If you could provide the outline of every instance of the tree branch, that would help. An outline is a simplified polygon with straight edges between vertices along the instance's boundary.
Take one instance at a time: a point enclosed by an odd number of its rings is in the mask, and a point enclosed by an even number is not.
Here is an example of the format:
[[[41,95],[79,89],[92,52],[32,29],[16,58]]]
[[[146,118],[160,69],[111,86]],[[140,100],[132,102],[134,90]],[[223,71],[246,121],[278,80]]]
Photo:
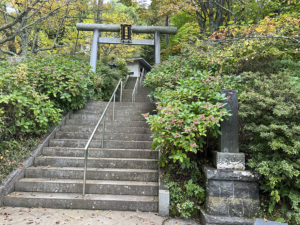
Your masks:
[[[215,1],[212,2],[217,5],[223,9],[229,12],[234,16],[236,15],[230,10],[224,7]]]
[[[226,39],[226,38],[214,40],[210,40],[210,41],[217,42],[234,41],[235,41],[243,39],[249,39],[254,38],[258,39],[271,38],[277,38],[290,40],[299,44],[300,44],[300,40],[290,37],[284,36],[266,35],[268,36],[249,36],[237,38]]]
[[[0,27],[0,31],[3,30],[4,30],[13,26],[19,22],[21,22],[23,17],[27,15],[28,13],[29,12],[30,12],[32,7],[36,5],[40,0],[36,0],[28,7],[27,8],[27,9],[16,17],[12,22],[7,24]]]
[[[5,15],[13,18],[16,19],[16,17],[8,13],[2,9],[0,7],[0,12],[1,12]]]
[[[48,18],[49,17],[53,15],[60,9],[65,6],[69,5],[70,4],[70,0],[66,3],[66,4],[57,8],[45,16],[43,17],[41,17],[35,20],[31,23],[26,25],[27,26],[20,27],[23,25],[19,24],[16,29],[15,27],[15,32],[10,35],[12,36],[10,36],[5,39],[0,40],[0,45],[6,42],[11,40],[20,32],[28,27],[33,25],[36,24],[36,23]],[[39,0],[35,0],[37,1]]]
[[[39,51],[53,50],[53,49],[65,47],[69,45],[70,44],[66,44],[64,45],[57,45],[49,47],[37,49],[34,50],[34,53],[41,52]]]
[[[36,41],[37,39],[38,33],[37,29],[36,31],[33,42],[32,47],[31,53],[33,53],[35,46]]]
[[[17,54],[13,52],[6,50],[5,50],[1,48],[0,47],[0,51],[6,54],[13,56],[17,56]]]
[[[25,18],[26,19],[28,19],[34,16],[35,14],[36,16],[36,13],[40,11],[40,10],[46,2],[45,0],[34,12]]]

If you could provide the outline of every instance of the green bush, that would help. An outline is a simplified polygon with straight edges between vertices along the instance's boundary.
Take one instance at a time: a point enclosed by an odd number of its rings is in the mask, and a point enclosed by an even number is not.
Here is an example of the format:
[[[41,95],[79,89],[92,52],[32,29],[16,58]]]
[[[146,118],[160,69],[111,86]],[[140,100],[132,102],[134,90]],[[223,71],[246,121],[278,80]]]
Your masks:
[[[25,64],[21,64],[16,67],[11,68],[11,70],[5,69],[0,69],[0,112],[0,141],[7,140],[14,135],[21,136],[25,133],[29,134],[41,134],[47,131],[52,123],[56,123],[59,122],[61,110],[56,108],[53,101],[50,101],[48,96],[43,93],[39,92],[35,86],[27,77],[26,68],[27,68]]]
[[[1,162],[0,171],[0,181],[19,164],[21,160],[29,155],[32,148],[37,142],[36,139],[49,130],[50,126],[57,124],[67,110],[82,108],[89,98],[100,99],[106,99],[111,96],[113,90],[117,82],[129,72],[124,61],[118,60],[116,69],[110,69],[107,65],[107,59],[98,62],[98,69],[97,73],[91,72],[88,59],[84,58],[58,55],[52,55],[45,53],[41,53],[37,55],[31,55],[24,61],[17,63],[0,62],[0,158]]]
[[[154,148],[161,150],[162,154],[159,161],[161,166],[165,166],[165,160],[169,158],[180,163],[183,168],[191,166],[190,159],[194,155],[199,151],[206,151],[206,143],[210,135],[216,137],[221,133],[219,130],[219,122],[223,120],[224,116],[230,115],[221,102],[225,98],[220,93],[226,78],[216,77],[211,76],[210,72],[195,70],[190,67],[190,62],[179,57],[170,57],[168,61],[163,63],[163,65],[155,67],[153,72],[147,74],[144,85],[153,89],[152,95],[158,102],[157,111],[157,115],[144,115],[151,126],[154,137],[153,144]]]
[[[97,75],[101,80],[101,87],[98,88],[98,94],[95,95],[95,98],[100,98],[104,100],[109,100],[116,86],[120,79],[122,79],[126,77],[130,71],[127,66],[127,64],[125,60],[117,59],[119,58],[110,57],[106,57],[101,60],[97,61]],[[115,64],[116,68],[112,69],[107,65],[111,63]]]
[[[271,74],[269,75],[249,72],[241,75],[243,87],[247,87],[245,91],[240,95],[240,104],[239,115],[243,121],[244,128],[247,132],[249,144],[245,146],[252,157],[247,164],[263,175],[260,188],[266,192],[270,193],[271,199],[269,203],[269,211],[271,214],[275,206],[276,202],[288,202],[292,207],[297,222],[300,223],[300,96],[294,83],[290,83],[290,73],[285,73]]]

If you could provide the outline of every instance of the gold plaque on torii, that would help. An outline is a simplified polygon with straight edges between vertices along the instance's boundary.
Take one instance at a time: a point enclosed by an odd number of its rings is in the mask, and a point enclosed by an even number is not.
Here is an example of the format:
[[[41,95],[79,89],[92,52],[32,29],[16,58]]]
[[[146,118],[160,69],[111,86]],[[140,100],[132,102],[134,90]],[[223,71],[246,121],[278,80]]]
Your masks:
[[[126,24],[121,24],[120,26],[121,30],[120,28],[120,33],[121,39],[120,37],[121,42],[125,42],[130,43],[132,42],[132,25]]]

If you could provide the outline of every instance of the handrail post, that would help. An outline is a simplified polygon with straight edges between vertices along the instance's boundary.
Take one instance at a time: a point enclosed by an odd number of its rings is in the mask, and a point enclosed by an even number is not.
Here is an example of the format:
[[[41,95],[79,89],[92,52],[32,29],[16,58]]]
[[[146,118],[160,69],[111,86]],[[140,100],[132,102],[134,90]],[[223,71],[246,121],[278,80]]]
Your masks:
[[[113,120],[114,122],[115,109],[115,96],[114,94],[114,98],[113,109]]]
[[[104,141],[105,127],[105,120],[106,116],[104,114],[103,123],[102,136],[102,148],[104,148]]]
[[[121,85],[120,98],[120,102],[122,102],[122,82],[121,80]]]
[[[88,149],[89,148],[85,149],[85,154],[84,152],[85,156],[84,170],[84,174],[83,187],[83,196],[85,196],[86,181],[87,166],[87,161],[88,153]]]

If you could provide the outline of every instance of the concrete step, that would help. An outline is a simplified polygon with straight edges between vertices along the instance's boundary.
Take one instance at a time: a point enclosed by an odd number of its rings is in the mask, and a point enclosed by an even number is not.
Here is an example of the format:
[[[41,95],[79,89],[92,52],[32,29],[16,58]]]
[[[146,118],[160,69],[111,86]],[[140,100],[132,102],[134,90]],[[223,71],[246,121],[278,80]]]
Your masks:
[[[158,182],[158,170],[138,169],[102,168],[87,168],[87,178],[85,179],[92,180],[109,180],[130,181]],[[25,177],[30,178],[41,178],[74,179],[83,179],[84,169],[83,167],[49,167],[45,166],[33,167],[26,168]]]
[[[129,107],[133,107],[137,108],[142,107],[155,106],[155,104],[143,103],[129,103],[131,104],[127,103],[121,102],[115,102],[116,106]],[[89,100],[86,105],[94,105],[99,106],[106,107],[106,106],[108,102],[104,102],[102,101],[100,102],[92,100]],[[112,103],[111,103],[109,108],[112,108]]]
[[[152,139],[150,134],[138,134],[118,133],[111,133],[105,132],[104,139],[105,140],[116,140],[135,141],[151,141],[154,139]],[[90,131],[89,133],[85,132],[56,132],[55,137],[55,139],[89,139],[92,133]],[[97,132],[94,136],[93,140],[102,140],[102,132]]]
[[[126,88],[134,88],[135,84],[136,84],[137,78],[135,77],[130,77],[127,81],[125,87]]]
[[[139,116],[146,113],[153,114],[155,114],[156,113],[152,111],[154,110],[137,110],[139,111],[129,109],[127,110],[117,110],[116,108],[115,112],[115,116]],[[91,109],[82,109],[72,112],[75,114],[97,114],[99,115],[103,113],[103,108],[102,110],[100,109],[93,110]],[[113,112],[113,111],[109,109],[107,112],[106,116],[112,116]]]
[[[158,196],[158,182],[149,182],[127,181],[121,181],[99,180],[86,180],[86,194],[102,194],[123,195],[127,195]],[[15,183],[15,192],[28,192],[61,193],[82,193],[83,189],[83,180],[75,179],[60,179],[38,178],[25,178]]]
[[[150,99],[148,98],[137,98],[136,97],[135,102],[147,102],[151,103]],[[132,98],[130,97],[126,98],[124,98],[124,102],[132,102]]]
[[[142,90],[138,89],[137,94],[138,95],[142,96],[146,96],[151,92],[148,90]],[[131,90],[126,90],[126,88],[122,93],[122,99],[123,101],[123,97],[126,96],[131,95],[132,97],[133,89]]]
[[[105,133],[119,133],[138,134],[149,134],[150,132],[150,128],[140,127],[129,127],[111,126],[106,126],[105,129]],[[66,132],[93,132],[95,125],[86,126],[68,125],[65,125],[61,126],[61,131]],[[103,132],[102,131],[103,126],[99,126],[97,133]]]
[[[147,121],[122,121],[116,120],[118,121],[105,121],[105,126],[107,127],[112,126],[129,127],[143,127],[147,128],[150,126],[145,122]],[[86,120],[68,119],[70,120],[66,120],[66,125],[93,125],[95,126],[97,124],[98,120]],[[103,123],[103,121],[102,121],[100,127]]]
[[[89,157],[104,158],[135,158],[158,159],[158,151],[154,151],[149,149],[109,149],[93,148],[89,148]],[[43,153],[41,153],[45,156],[59,156],[80,157],[84,157],[84,149],[73,148],[51,147],[44,147],[43,149]]]
[[[136,113],[142,113],[149,112],[156,109],[156,107],[150,106],[148,107],[138,107],[140,108],[134,107],[115,107],[115,111],[131,112]],[[101,112],[105,110],[105,107],[91,106],[85,106],[81,109],[86,109],[90,110],[101,111]],[[111,109],[109,108],[107,112],[107,113],[112,114],[113,110],[113,108]],[[125,103],[133,103],[131,102],[122,102]],[[151,104],[153,103],[149,103],[147,104]],[[139,102],[134,102],[137,103]]]
[[[146,99],[148,99],[147,95],[140,96],[139,94],[137,95],[136,95],[135,99],[138,100],[137,99],[141,100]],[[124,96],[123,100],[128,99],[132,99],[132,96],[130,95],[124,95],[123,98]],[[139,102],[135,102],[137,103]]]
[[[103,148],[124,149],[151,149],[152,147],[152,141],[125,141],[113,140],[107,141],[109,140],[104,140],[104,144]],[[49,142],[49,147],[73,147],[84,148],[87,142],[87,139],[51,139]],[[101,148],[102,146],[102,141],[92,141],[89,147],[92,148]]]
[[[115,110],[121,110],[125,112],[127,111],[134,112],[146,111],[150,111],[156,108],[155,107],[153,104],[154,103],[146,103],[151,105],[141,107],[123,106],[115,106]],[[82,108],[83,109],[101,110],[105,110],[105,108],[104,106],[88,105],[87,105]],[[107,109],[108,111],[109,112],[113,110],[113,108],[112,106]],[[121,102],[124,103],[133,103],[133,102]],[[138,103],[139,102],[135,102],[134,103]],[[130,97],[132,97],[131,95]]]
[[[113,168],[136,169],[158,169],[158,159],[151,159],[129,158],[96,158],[88,157],[88,168]],[[34,163],[35,166],[41,166],[64,167],[84,167],[84,157],[66,157],[58,156],[60,157],[52,156],[40,156],[35,158]]]
[[[79,193],[75,194],[55,193],[25,192],[14,192],[9,195],[4,197],[4,205],[8,206],[27,207],[36,207],[51,208],[74,209],[79,209],[102,210],[114,210],[131,211],[140,210],[138,211],[154,212],[158,211],[158,201],[157,196],[147,196],[125,195],[109,195],[89,194],[85,196],[81,196]]]
[[[101,116],[101,114],[71,114],[70,117],[70,119],[74,119],[89,120],[99,120]],[[135,116],[127,115],[115,115],[115,121],[145,121],[144,116],[140,115]],[[113,115],[107,113],[106,116],[106,121],[113,121]]]
[[[129,108],[134,109],[139,109],[139,110],[143,109],[147,109],[155,107],[155,104],[153,103],[142,103],[144,102],[136,103],[118,102],[116,102],[115,105],[115,109],[121,109],[125,110]],[[93,103],[88,103],[83,107],[86,108],[98,108],[105,109],[107,102],[95,102]],[[113,109],[113,103],[111,103],[108,109]]]

